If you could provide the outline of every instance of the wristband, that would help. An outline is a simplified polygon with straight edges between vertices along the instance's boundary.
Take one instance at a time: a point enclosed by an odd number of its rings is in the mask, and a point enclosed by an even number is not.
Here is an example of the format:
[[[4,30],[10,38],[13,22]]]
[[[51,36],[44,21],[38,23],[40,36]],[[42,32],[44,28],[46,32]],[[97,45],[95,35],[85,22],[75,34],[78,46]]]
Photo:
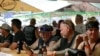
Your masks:
[[[90,49],[90,46],[89,45],[85,45],[85,49],[86,48]]]

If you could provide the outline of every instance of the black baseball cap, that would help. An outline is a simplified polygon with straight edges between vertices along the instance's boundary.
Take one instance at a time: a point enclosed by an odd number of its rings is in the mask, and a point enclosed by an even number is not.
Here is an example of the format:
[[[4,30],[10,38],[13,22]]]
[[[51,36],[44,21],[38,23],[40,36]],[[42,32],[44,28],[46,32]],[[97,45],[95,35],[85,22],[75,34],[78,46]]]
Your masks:
[[[45,24],[44,26],[43,24],[40,28],[40,31],[45,32],[53,31],[53,27],[49,25]]]

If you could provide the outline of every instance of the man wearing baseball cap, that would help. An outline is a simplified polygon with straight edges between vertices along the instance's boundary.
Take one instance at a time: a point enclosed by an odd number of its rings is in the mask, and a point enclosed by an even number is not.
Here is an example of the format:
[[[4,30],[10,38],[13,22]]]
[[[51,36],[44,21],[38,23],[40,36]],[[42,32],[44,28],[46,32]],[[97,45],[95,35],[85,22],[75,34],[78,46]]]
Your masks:
[[[12,42],[13,36],[10,32],[11,28],[8,24],[4,23],[5,24],[2,24],[1,28],[2,32],[1,30],[2,35],[0,41],[0,47],[9,47],[9,46]]]
[[[52,36],[53,27],[49,25],[45,25],[47,24],[43,25],[40,27],[40,33],[41,35],[39,39],[37,39],[35,43],[33,43],[30,47],[35,50],[38,50],[39,49],[39,45],[43,45],[45,43],[47,47],[49,47],[55,44],[59,39],[60,38],[56,36]]]
[[[36,40],[35,43],[34,43],[29,47],[35,50],[39,50],[39,46],[42,46],[42,48],[45,43],[46,47],[50,47],[54,45],[60,38],[56,36],[52,36],[53,27],[49,25],[45,25],[47,24],[43,25],[40,27],[40,34],[41,34],[39,39]],[[28,54],[30,53],[28,51],[30,50],[27,50]]]

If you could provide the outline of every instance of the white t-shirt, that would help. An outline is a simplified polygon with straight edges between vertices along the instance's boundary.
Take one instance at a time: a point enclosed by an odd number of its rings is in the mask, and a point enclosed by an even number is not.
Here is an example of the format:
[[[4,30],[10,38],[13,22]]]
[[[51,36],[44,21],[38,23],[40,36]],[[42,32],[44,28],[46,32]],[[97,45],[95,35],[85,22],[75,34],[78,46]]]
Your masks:
[[[75,31],[80,32],[78,33],[82,33],[86,32],[86,28],[84,24],[77,24],[75,27]]]

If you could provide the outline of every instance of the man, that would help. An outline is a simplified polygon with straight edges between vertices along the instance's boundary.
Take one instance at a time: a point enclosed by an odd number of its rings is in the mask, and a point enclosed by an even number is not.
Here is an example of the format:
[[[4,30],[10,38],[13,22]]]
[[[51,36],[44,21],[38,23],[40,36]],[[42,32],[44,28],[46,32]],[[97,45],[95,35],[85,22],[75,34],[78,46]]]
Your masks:
[[[18,41],[20,41],[22,45],[22,41],[25,41],[25,36],[23,32],[21,30],[21,21],[18,19],[13,19],[12,22],[12,29],[15,35],[14,36],[13,41],[10,47],[12,49],[16,49],[18,45],[17,44]]]
[[[59,38],[60,37],[52,36],[53,27],[48,25],[42,25],[44,26],[40,27],[40,33],[41,35],[39,39],[34,43],[30,46],[32,48],[36,50],[38,50],[40,45],[43,45],[45,42],[46,46],[46,47],[50,47],[56,43]]]
[[[75,41],[76,35],[80,34],[76,32],[75,31],[74,25],[71,20],[66,20],[60,24],[60,28],[61,32],[60,32],[62,36],[62,37],[56,44],[49,48],[48,49],[48,50],[52,51],[56,51],[55,52],[56,55],[60,55],[60,56],[65,54],[67,48],[72,48]]]
[[[8,24],[4,23],[5,24],[2,24],[1,28],[2,32],[1,30],[2,35],[0,39],[0,47],[9,47],[12,42],[13,38],[13,36],[10,32],[11,28]]]
[[[75,27],[75,31],[79,32],[80,33],[84,33],[86,30],[85,25],[83,23],[83,16],[79,14],[77,14],[75,20],[76,26]]]
[[[35,27],[36,21],[33,17],[30,22],[30,25],[25,27],[24,27],[23,31],[25,35],[26,41],[26,42],[28,45],[32,45],[32,43],[34,43],[39,36],[39,34],[37,28]]]

